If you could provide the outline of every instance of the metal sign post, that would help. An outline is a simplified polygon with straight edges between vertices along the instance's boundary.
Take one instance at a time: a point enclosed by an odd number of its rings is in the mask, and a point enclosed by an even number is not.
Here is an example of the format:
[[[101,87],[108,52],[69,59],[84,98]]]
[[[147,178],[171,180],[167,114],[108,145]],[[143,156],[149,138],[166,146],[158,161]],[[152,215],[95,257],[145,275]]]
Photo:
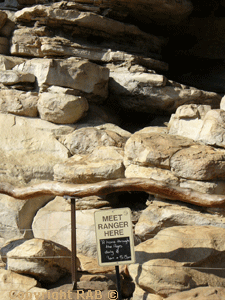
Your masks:
[[[117,287],[118,297],[117,299],[120,300],[122,300],[121,289],[120,281],[119,266],[115,266],[116,274]]]
[[[76,198],[67,196],[64,196],[65,199],[71,199],[71,249],[72,253],[71,264],[72,282],[72,290],[76,290],[77,288],[77,269],[76,250],[76,202]]]

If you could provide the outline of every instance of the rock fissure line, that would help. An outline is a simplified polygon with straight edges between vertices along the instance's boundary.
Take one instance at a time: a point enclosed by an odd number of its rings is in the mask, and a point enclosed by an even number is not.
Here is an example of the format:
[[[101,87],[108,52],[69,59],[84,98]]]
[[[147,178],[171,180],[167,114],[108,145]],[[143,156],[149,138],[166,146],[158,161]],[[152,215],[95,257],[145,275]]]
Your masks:
[[[96,183],[82,184],[69,184],[51,181],[30,186],[21,187],[17,187],[5,182],[0,183],[0,193],[5,194],[20,200],[23,200],[43,195],[67,196],[76,197],[84,197],[96,195],[106,195],[112,193],[124,191],[141,191],[171,200],[181,201],[199,206],[208,207],[225,207],[225,195],[211,195],[199,192],[186,188],[181,188],[176,186],[165,184],[161,182],[143,178],[122,178],[120,179],[104,181]]]

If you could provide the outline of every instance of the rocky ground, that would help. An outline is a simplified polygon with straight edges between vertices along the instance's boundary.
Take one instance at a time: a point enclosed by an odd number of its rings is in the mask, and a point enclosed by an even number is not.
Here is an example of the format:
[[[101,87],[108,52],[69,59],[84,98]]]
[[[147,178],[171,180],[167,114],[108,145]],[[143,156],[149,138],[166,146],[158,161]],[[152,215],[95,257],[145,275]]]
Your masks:
[[[20,187],[49,182],[79,184],[96,183],[108,180],[141,178],[163,183],[186,192],[187,198],[201,192],[205,199],[225,193],[225,64],[224,41],[225,1],[205,1],[99,0],[54,1],[42,0],[6,0],[0,3],[0,182]],[[4,193],[0,194],[0,281],[1,299],[113,299],[111,292],[116,289],[115,267],[99,267],[97,260],[94,219],[94,212],[100,209],[131,207],[135,245],[136,263],[120,267],[122,295],[124,299],[141,300],[221,300],[225,298],[225,210],[213,199],[209,208],[205,202],[190,202],[180,198],[163,197],[151,191],[145,192],[124,191],[80,198],[76,200],[78,287],[84,294],[71,292],[71,208],[70,201],[61,196],[45,195],[19,200]]]

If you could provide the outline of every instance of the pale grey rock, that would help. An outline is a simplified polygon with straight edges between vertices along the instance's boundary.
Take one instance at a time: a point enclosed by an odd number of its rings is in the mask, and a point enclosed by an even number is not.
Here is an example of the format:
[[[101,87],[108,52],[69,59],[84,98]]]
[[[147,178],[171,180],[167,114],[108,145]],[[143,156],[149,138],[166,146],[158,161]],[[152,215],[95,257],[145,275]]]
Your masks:
[[[223,96],[220,103],[220,108],[221,110],[225,110],[225,96]]]
[[[14,85],[18,83],[34,83],[35,81],[35,77],[33,74],[25,73],[20,72],[11,70],[7,70],[5,71],[1,71],[0,74],[0,83],[4,84],[5,85]]]
[[[50,240],[71,249],[71,206],[69,202],[62,198],[57,197],[56,199],[50,202],[45,206],[39,210],[34,218],[32,226],[34,237],[38,239],[41,238],[41,239]],[[77,247],[77,252],[84,255],[88,256],[92,256],[96,257],[97,252],[96,247],[95,229],[94,218],[94,213],[98,209],[87,209],[83,210],[76,210],[76,225]],[[48,224],[48,230],[46,230],[46,224]]]
[[[70,95],[62,92],[60,93],[54,92],[56,93],[44,92],[46,93],[41,93],[37,105],[38,109],[41,119],[58,124],[64,124],[75,123],[84,116],[89,107],[88,102],[85,97]]]
[[[41,239],[32,239],[28,240],[7,253],[7,265],[8,269],[14,271],[14,272],[31,276],[41,281],[56,282],[59,278],[64,276],[70,272],[71,268],[71,251],[65,247],[48,240],[48,241]],[[64,257],[63,259],[60,257]]]
[[[163,297],[167,297],[178,292],[197,287],[208,285],[212,287],[225,287],[224,270],[224,260],[225,250],[224,245],[225,229],[212,226],[174,226],[160,231],[155,237],[144,242],[135,247],[136,259],[136,263],[129,266],[129,272],[134,281],[147,292],[157,294]]]
[[[127,67],[122,67],[108,66],[110,69],[110,78],[109,82],[110,98],[111,102],[117,101],[119,105],[126,109],[142,112],[156,113],[159,111],[169,113],[173,113],[179,106],[192,103],[212,105],[214,107],[218,106],[222,97],[218,94],[197,89],[193,87],[188,87],[168,80],[163,76],[158,74],[144,73],[131,73]]]
[[[46,91],[47,87],[53,86],[57,86],[66,88],[70,88],[76,91],[75,95],[83,94],[91,100],[95,101],[100,102],[108,96],[108,87],[109,71],[107,68],[99,66],[97,64],[84,60],[73,57],[66,59],[31,59],[24,63],[13,68],[15,70],[34,74],[36,76],[38,85],[41,91]]]
[[[50,123],[39,119],[37,123],[35,119],[16,116],[8,114],[0,114],[0,128],[5,128],[1,132],[0,137],[1,141],[0,158],[0,181],[23,185],[32,181],[53,180],[53,166],[69,157],[68,149],[63,146],[54,136],[52,132],[71,132],[73,128],[64,126],[59,128],[55,125],[49,125]]]
[[[175,114],[172,115],[168,125],[169,130],[169,134],[185,136],[201,142],[208,145],[216,146],[221,147],[225,147],[224,140],[224,129],[225,113],[223,109],[213,109],[208,105],[200,105],[192,104],[190,105],[184,105],[178,108]],[[223,105],[221,100],[221,106]]]
[[[17,115],[31,117],[37,117],[38,115],[37,104],[39,97],[37,92],[30,92],[32,91],[27,92],[15,89],[13,89],[7,88],[3,86],[0,91],[0,111],[4,113],[11,113]]]
[[[198,140],[203,124],[203,121],[205,116],[207,112],[211,110],[211,106],[207,105],[202,105],[190,104],[188,105],[183,105],[177,108],[176,113],[172,115],[168,124],[169,132],[169,134],[178,135],[179,135],[190,138],[194,140]]]
[[[17,65],[21,64],[27,60],[25,58],[9,56],[4,55],[0,55],[0,70],[10,70]]]
[[[108,130],[102,130],[95,128],[90,127],[87,127],[76,130],[70,134],[60,137],[59,141],[70,151],[72,155],[79,154],[77,155],[89,154],[96,148],[102,146],[115,146],[121,148],[123,147],[127,139],[124,137],[118,134],[114,131]]]
[[[174,175],[180,177],[192,180],[202,180],[206,181],[219,180],[224,180],[225,176],[225,172],[224,168],[225,164],[225,150],[221,149],[217,149],[209,146],[203,145],[194,145],[187,148],[181,149],[175,153],[173,155],[170,160],[170,165]]]
[[[155,200],[150,202],[147,208],[142,212],[138,221],[135,227],[135,234],[146,240],[152,237],[157,233],[164,228],[178,226],[203,226],[207,225],[216,227],[225,228],[225,218],[221,216],[206,213],[202,212],[199,208],[195,207],[189,207],[181,203],[178,204],[174,202],[160,201]]]
[[[225,111],[223,110],[218,109],[214,109],[209,111],[208,111],[204,118],[202,128],[199,134],[198,139],[200,141],[206,144],[214,146],[225,147],[225,143],[224,141],[225,137],[225,133],[224,129],[225,129],[224,125],[225,119]]]
[[[32,238],[33,234],[31,229],[31,225],[34,217],[37,212],[41,207],[54,198],[55,197],[49,196],[42,196],[34,198],[35,199],[21,200],[15,199],[6,195],[1,195],[0,200],[0,220],[1,218],[0,230],[1,244],[5,243],[11,239]]]

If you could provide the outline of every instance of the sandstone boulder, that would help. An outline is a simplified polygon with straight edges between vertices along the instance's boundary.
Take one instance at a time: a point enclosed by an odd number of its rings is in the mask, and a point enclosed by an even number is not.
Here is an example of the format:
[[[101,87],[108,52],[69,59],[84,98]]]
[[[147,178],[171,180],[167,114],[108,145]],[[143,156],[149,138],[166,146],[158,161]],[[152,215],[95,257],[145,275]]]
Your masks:
[[[142,289],[137,285],[135,287],[135,291],[134,291],[132,299],[135,300],[161,300],[165,299],[158,295],[149,293],[146,291],[145,291]]]
[[[14,67],[19,64],[21,64],[26,61],[26,59],[19,57],[8,56],[4,55],[0,55],[0,70],[10,70]]]
[[[223,142],[225,113],[223,109],[213,109],[208,105],[199,105],[193,104],[191,105],[185,105],[178,108],[176,112],[171,118],[168,125],[169,129],[169,134],[185,136],[209,145],[221,147],[225,147],[224,140]],[[220,106],[223,107],[223,103],[222,100]]]
[[[14,272],[13,271],[0,269],[0,278],[1,298],[2,300],[6,300],[19,298],[24,297],[31,297],[29,298],[33,300],[36,299],[32,295],[33,292],[40,293],[44,293],[48,291],[46,289],[38,288],[38,282],[33,278],[18,274]]]
[[[59,140],[71,153],[73,155],[79,155],[88,154],[92,153],[94,149],[103,146],[113,146],[122,148],[127,140],[128,139],[118,134],[114,131],[94,128],[90,127],[87,127],[76,130],[70,134],[61,137]]]
[[[61,198],[57,198],[49,203],[38,211],[34,219],[32,226],[34,237],[37,238],[48,240],[58,243],[70,249],[71,249],[71,208],[70,204],[65,199]],[[90,209],[86,210],[76,210],[77,246],[77,252],[89,256],[96,256],[95,224],[94,226],[94,213],[97,209]],[[46,230],[46,224],[48,224],[48,230]]]
[[[79,96],[70,95],[62,92],[59,93],[55,92],[56,93],[44,92],[46,93],[41,93],[39,98],[37,107],[40,115],[41,119],[49,121],[58,124],[62,124],[75,123],[84,116],[89,107],[86,98]]]
[[[203,121],[202,129],[201,130],[199,134],[198,140],[206,144],[214,146],[223,147],[224,149],[225,145],[224,140],[223,141],[224,132],[225,110],[221,110],[217,109],[219,110],[212,110],[208,111]]]
[[[135,247],[136,259],[136,264],[130,265],[129,270],[130,274],[135,282],[143,289],[148,292],[157,294],[166,297],[177,292],[201,286],[208,285],[214,287],[225,287],[225,274],[223,269],[224,251],[223,241],[225,234],[225,229],[212,226],[180,226],[169,228],[162,230],[153,238],[142,243]]]
[[[181,203],[178,204],[170,201],[170,202],[159,200],[155,200],[150,202],[147,208],[142,212],[138,221],[135,227],[135,234],[142,237],[144,239],[150,238],[164,228],[175,226],[203,226],[208,225],[218,227],[225,228],[225,217],[202,212],[199,208],[195,207],[189,207]]]
[[[216,149],[212,147],[203,145],[194,145],[187,148],[182,149],[178,151],[171,157],[170,164],[171,168],[173,172],[176,176],[192,180],[202,180],[206,181],[217,180],[224,180],[225,176],[224,168],[225,162],[225,151],[220,149]]]
[[[147,178],[152,179],[158,181],[162,181],[165,183],[167,183],[173,185],[179,185],[180,180],[179,179],[178,177],[173,174],[170,170],[163,169],[155,167],[148,167],[136,165],[131,164],[131,165],[128,166],[125,171],[125,177],[128,178],[132,178],[136,177],[143,178]]]
[[[62,163],[54,165],[54,180],[59,181],[74,183],[87,183],[96,182],[104,180],[116,179],[120,178],[124,178],[124,171],[125,169],[123,163],[123,153],[122,149],[115,147],[100,147],[93,150],[92,154],[82,156],[80,155],[75,155]]]
[[[130,164],[137,165],[147,167],[160,167],[166,169],[170,169],[170,161],[172,156],[180,150],[184,148],[185,149],[196,143],[193,140],[186,138],[154,132],[150,133],[139,133],[137,132],[132,135],[130,139],[126,142],[124,150],[124,163],[127,168]]]
[[[108,86],[109,72],[107,68],[99,66],[97,64],[84,60],[73,57],[66,59],[31,59],[24,63],[13,68],[13,70],[16,70],[34,74],[36,76],[38,85],[42,91],[46,91],[46,88],[50,86],[56,86],[68,88],[75,90],[74,94],[79,95],[83,94],[90,100],[100,102],[108,96]]]
[[[33,237],[33,232],[32,234],[31,226],[33,219],[38,210],[44,205],[48,202],[54,198],[51,196],[42,196],[26,200],[21,200],[15,199],[6,195],[0,195],[0,219],[1,217],[0,230],[1,244],[2,244],[12,239],[31,238]]]
[[[3,87],[2,87],[0,91],[0,111],[4,113],[11,113],[15,115],[25,116],[30,117],[37,117],[38,113],[37,106],[38,99],[39,97],[37,92],[28,92],[22,91],[15,89],[11,89]]]
[[[211,300],[220,300],[224,299],[225,295],[225,289],[221,287],[200,287],[192,289],[190,291],[186,291],[178,293],[175,294],[167,298],[167,300]]]
[[[179,135],[190,138],[194,140],[198,140],[199,134],[202,128],[204,118],[207,112],[211,110],[211,106],[207,105],[202,105],[191,104],[187,105],[183,105],[177,108],[176,113],[172,115],[170,120],[168,124],[169,132],[169,134],[178,135]]]
[[[191,103],[212,105],[214,108],[218,108],[221,99],[221,95],[211,92],[204,91],[192,87],[188,87],[169,80],[162,75],[143,72],[135,73],[134,74],[129,71],[127,67],[122,67],[108,66],[110,70],[109,90],[110,101],[114,102],[126,109],[142,112],[148,112],[152,114],[159,112],[173,113],[180,106],[184,104],[189,104]]]
[[[17,22],[25,23],[29,23],[32,21],[37,21],[42,25],[55,28],[60,27],[64,32],[70,30],[71,36],[83,37],[87,37],[91,35],[95,37],[101,37],[101,40],[107,39],[108,40],[112,39],[116,42],[118,46],[125,45],[129,42],[133,48],[138,49],[138,46],[142,48],[146,51],[160,53],[161,47],[165,42],[165,40],[150,34],[148,34],[141,30],[136,26],[129,24],[120,22],[111,18],[107,18],[103,15],[96,14],[95,12],[86,12],[82,8],[80,12],[71,2],[67,5],[62,5],[62,3],[55,3],[49,6],[39,5],[25,8],[15,13],[15,18]],[[47,48],[40,43],[35,47],[39,47],[40,51],[47,50]],[[52,49],[51,51],[48,46],[49,51],[44,55],[51,55]],[[16,47],[20,44],[17,39]]]
[[[57,163],[66,159],[69,155],[68,151],[55,137],[53,133],[72,132],[74,129],[69,126],[58,127],[40,119],[36,123],[36,120],[27,118],[4,114],[0,114],[0,127],[5,129],[1,131],[1,147],[0,151],[1,155],[0,164],[1,165],[0,172],[0,177],[1,181],[15,184],[24,185],[31,181],[53,180],[53,166]]]
[[[25,73],[11,70],[7,70],[5,71],[1,71],[0,76],[0,83],[4,84],[5,85],[14,85],[20,83],[34,83],[35,81],[35,77],[33,74]]]
[[[31,239],[18,246],[11,251],[7,253],[7,265],[8,269],[13,271],[17,273],[24,274],[31,276],[41,281],[56,282],[60,277],[64,276],[70,272],[71,268],[71,251],[61,245],[55,243],[51,241],[46,241],[42,239]]]

